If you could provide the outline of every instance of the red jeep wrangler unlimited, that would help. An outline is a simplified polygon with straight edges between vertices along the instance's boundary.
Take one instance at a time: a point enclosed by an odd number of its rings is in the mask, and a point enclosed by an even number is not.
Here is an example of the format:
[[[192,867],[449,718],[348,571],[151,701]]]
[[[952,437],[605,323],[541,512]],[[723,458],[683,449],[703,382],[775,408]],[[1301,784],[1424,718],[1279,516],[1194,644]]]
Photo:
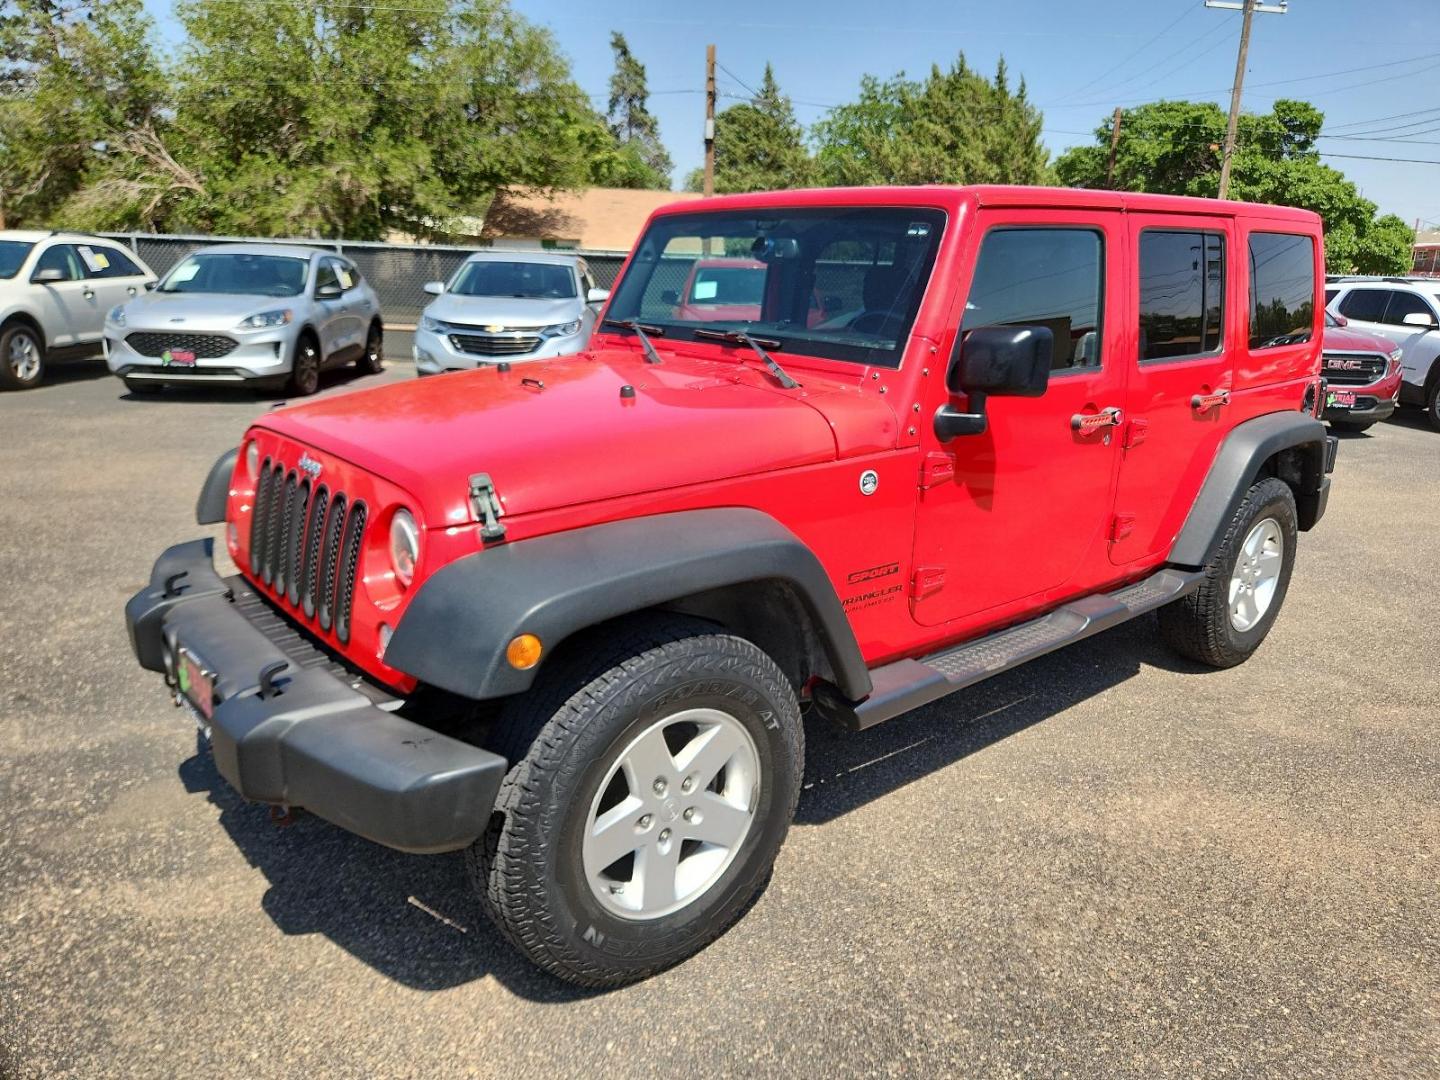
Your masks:
[[[1148,611],[1181,654],[1220,668],[1244,661],[1263,641],[1283,603],[1301,532],[1324,514],[1335,447],[1320,421],[1321,225],[1315,214],[1266,206],[1079,190],[935,187],[756,194],[683,204],[655,213],[635,247],[587,353],[511,371],[505,365],[359,392],[267,414],[214,467],[199,496],[198,522],[222,523],[239,576],[218,577],[206,539],[168,549],[125,611],[135,654],[195,710],[221,774],[247,799],[308,810],[374,841],[411,852],[465,851],[482,904],[516,947],[549,972],[590,987],[634,981],[682,960],[724,932],[762,887],[792,818],[802,778],[802,707],[859,730]],[[670,301],[699,258],[750,258],[766,268],[760,309],[741,321],[686,321]],[[832,318],[810,325],[815,294],[836,298]]]

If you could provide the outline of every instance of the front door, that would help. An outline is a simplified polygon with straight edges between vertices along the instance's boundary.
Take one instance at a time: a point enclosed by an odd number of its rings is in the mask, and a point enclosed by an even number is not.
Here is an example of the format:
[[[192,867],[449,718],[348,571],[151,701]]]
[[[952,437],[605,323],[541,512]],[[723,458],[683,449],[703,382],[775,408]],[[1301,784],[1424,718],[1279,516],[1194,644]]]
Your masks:
[[[1210,463],[1226,430],[1235,355],[1246,346],[1239,338],[1243,322],[1230,316],[1232,341],[1225,341],[1227,314],[1240,309],[1239,275],[1226,273],[1237,240],[1227,219],[1185,215],[1137,214],[1129,216],[1134,267],[1125,286],[1138,313],[1138,335],[1128,337],[1125,354],[1115,358],[1130,367],[1126,399],[1126,422],[1121,433],[1123,451],[1109,551],[1112,562],[1120,566],[1168,550],[1178,518],[1198,485],[1191,467]]]
[[[39,301],[47,340],[50,345],[69,345],[96,340],[101,336],[104,312],[92,287],[85,275],[80,258],[73,244],[54,244],[39,254],[31,278],[45,271],[59,271],[60,279],[34,283],[32,287],[40,292]]]
[[[317,317],[317,330],[320,340],[322,364],[330,362],[345,346],[348,301],[343,291],[343,287],[338,271],[338,261],[328,257],[322,257],[319,261],[314,285]],[[340,294],[331,299],[321,299],[321,290],[337,290]]]
[[[1102,563],[1116,461],[1126,367],[1117,349],[1116,329],[1122,304],[1118,269],[1124,263],[1124,223],[1119,212],[998,210],[980,212],[961,265],[974,266],[960,314],[961,349],[965,332],[981,326],[1034,325],[1050,329],[1054,344],[1049,385],[1043,397],[990,397],[986,432],[941,443],[926,426],[912,587],[912,613],[919,623],[933,626],[964,618],[974,624],[1005,621],[1020,601],[1048,602]],[[936,393],[923,415],[947,400],[942,372],[930,382]],[[958,408],[970,407],[961,394],[952,400]]]

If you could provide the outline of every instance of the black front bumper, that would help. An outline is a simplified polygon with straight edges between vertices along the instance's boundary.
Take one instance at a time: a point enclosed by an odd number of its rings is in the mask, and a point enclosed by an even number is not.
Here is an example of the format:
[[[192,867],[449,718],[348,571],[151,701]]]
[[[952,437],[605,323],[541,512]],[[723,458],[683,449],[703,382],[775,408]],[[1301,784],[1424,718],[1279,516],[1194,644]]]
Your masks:
[[[463,849],[485,832],[507,763],[503,758],[400,717],[375,703],[375,698],[337,677],[328,664],[304,664],[282,650],[240,607],[259,603],[242,578],[221,579],[214,570],[211,539],[172,546],[157,559],[149,584],[126,604],[126,620],[132,646],[142,667],[163,673],[173,687],[177,650],[182,646],[214,673],[217,702],[208,728],[218,772],[246,799],[306,809],[350,831],[399,850],[426,853]],[[262,689],[261,672],[283,662],[286,666]]]
[[[1396,408],[1396,401],[1392,398],[1378,398],[1373,395],[1357,395],[1355,407],[1326,407],[1321,418],[1326,421],[1376,422],[1385,420],[1393,414]]]

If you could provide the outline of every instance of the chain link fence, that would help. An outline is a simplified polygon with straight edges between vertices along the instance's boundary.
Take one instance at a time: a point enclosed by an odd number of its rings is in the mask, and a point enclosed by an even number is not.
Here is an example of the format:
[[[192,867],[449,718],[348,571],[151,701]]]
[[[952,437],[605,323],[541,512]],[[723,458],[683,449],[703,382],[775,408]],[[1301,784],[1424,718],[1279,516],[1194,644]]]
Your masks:
[[[162,276],[188,254],[203,247],[221,243],[280,243],[337,251],[353,261],[378,294],[386,327],[403,331],[413,329],[423,309],[432,298],[422,290],[425,282],[447,280],[466,258],[476,251],[497,249],[479,246],[403,245],[390,243],[152,234],[107,233],[103,236],[129,246],[156,273]],[[623,251],[566,251],[585,258],[598,284],[605,289],[612,285],[627,254]]]

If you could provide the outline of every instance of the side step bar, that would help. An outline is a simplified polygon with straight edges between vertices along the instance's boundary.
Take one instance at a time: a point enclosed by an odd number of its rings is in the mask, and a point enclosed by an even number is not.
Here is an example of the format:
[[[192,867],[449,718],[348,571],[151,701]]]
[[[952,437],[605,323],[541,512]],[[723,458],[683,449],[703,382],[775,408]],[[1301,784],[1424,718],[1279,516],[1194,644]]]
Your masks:
[[[1112,593],[1082,597],[1038,618],[986,635],[917,660],[902,659],[871,670],[873,691],[864,701],[851,704],[825,683],[818,685],[814,700],[818,712],[852,730],[862,730],[1148,612],[1195,591],[1204,573],[1166,569]]]

